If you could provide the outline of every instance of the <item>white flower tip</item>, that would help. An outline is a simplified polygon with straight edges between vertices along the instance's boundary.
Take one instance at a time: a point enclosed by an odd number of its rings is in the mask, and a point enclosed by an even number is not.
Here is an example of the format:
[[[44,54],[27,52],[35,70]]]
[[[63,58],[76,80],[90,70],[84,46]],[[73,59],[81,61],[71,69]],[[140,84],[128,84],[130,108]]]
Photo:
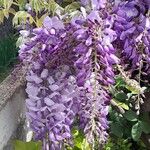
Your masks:
[[[84,18],[88,17],[87,16],[86,9],[83,7],[80,8],[80,9],[82,13]]]
[[[32,139],[33,135],[33,131],[28,131],[26,137],[26,142],[30,142]]]
[[[25,30],[21,30],[20,33],[23,37],[28,37],[30,33],[29,31]]]

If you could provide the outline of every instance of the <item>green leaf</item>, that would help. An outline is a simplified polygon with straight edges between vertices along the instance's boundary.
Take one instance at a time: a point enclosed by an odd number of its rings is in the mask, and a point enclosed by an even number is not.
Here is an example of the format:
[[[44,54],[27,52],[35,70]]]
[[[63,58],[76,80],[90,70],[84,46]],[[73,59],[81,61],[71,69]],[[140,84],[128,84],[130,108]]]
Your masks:
[[[35,11],[37,15],[39,11],[40,13],[43,9],[46,3],[44,0],[30,0],[30,3],[33,9],[35,10]]]
[[[52,12],[53,17],[55,14],[57,14],[57,10],[59,13],[63,11],[63,8],[53,0],[49,0],[48,3],[48,7],[47,7],[50,12]]]
[[[131,90],[132,94],[139,94],[140,90],[139,92],[139,89],[136,89],[136,88],[132,86],[126,85],[126,87],[130,92]]]
[[[13,2],[13,0],[5,0],[3,1],[4,7],[5,9],[9,9],[11,6]]]
[[[76,10],[80,8],[80,6],[79,2],[74,2],[70,4],[65,7],[65,12],[71,12]]]
[[[41,150],[42,148],[42,143],[40,142],[25,142],[17,140],[16,140],[14,144],[15,150]]]
[[[131,134],[133,139],[133,140],[138,141],[141,136],[142,132],[142,125],[140,121],[137,122],[137,123],[132,126]]]
[[[91,150],[90,144],[88,143],[86,139],[84,139],[83,142],[81,149],[84,150]]]
[[[26,24],[27,17],[28,19],[29,17],[29,21],[31,25],[34,21],[33,17],[28,13],[24,11],[18,11],[15,15],[13,19],[13,24],[15,25],[19,25],[17,24],[22,23]]]
[[[138,117],[135,112],[134,112],[131,110],[127,111],[124,113],[124,116],[127,120],[132,121],[137,121],[138,119],[137,120]]]
[[[0,10],[0,23],[3,23],[4,19],[4,15],[3,10]]]
[[[25,7],[26,1],[27,0],[18,0],[17,2],[19,6],[19,7],[21,10]]]
[[[83,132],[76,127],[75,126],[72,130],[73,139],[74,145],[74,147],[70,149],[75,150],[91,150],[90,145],[86,140],[84,135]]]
[[[6,18],[8,19],[9,15],[9,9],[3,9],[3,13]]]
[[[129,110],[129,106],[126,104],[118,101],[114,99],[113,99],[117,104],[117,106],[119,106],[126,110]]]
[[[124,81],[122,78],[123,77],[117,76],[116,79],[116,83],[115,87],[124,87],[126,83]]]
[[[115,93],[115,97],[117,100],[121,100],[122,101],[127,99],[128,98],[126,94],[124,92],[120,92],[116,94]]]
[[[80,148],[82,147],[83,142],[84,138],[84,134],[80,131],[78,129],[74,128],[72,131],[73,137],[74,139],[74,143],[75,147]]]
[[[76,0],[63,0],[62,5],[61,3],[62,7],[66,8],[65,7],[75,1]]]
[[[123,135],[123,129],[121,125],[120,124],[116,122],[117,123],[112,123],[110,127],[111,127],[110,130],[111,128],[111,133],[115,135],[116,136],[121,138]]]
[[[141,122],[142,130],[143,132],[147,134],[149,134],[150,132],[150,124],[144,121]]]

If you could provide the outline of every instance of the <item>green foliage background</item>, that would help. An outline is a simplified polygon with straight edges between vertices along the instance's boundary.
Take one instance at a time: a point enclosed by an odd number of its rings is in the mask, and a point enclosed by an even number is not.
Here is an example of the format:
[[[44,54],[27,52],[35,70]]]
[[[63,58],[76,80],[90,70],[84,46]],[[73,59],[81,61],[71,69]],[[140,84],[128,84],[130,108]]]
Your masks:
[[[15,34],[11,34],[7,36],[0,39],[0,82],[8,75],[11,69],[17,61],[17,56],[18,48],[16,46],[17,36],[13,35]]]

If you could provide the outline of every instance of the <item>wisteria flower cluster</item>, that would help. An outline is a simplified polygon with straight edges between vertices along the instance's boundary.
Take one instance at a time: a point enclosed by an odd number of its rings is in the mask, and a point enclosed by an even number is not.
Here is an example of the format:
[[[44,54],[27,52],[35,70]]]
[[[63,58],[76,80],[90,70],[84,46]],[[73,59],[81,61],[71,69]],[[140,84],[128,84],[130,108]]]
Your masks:
[[[133,72],[135,70],[139,67],[149,73],[150,65],[150,47],[149,43],[150,39],[149,33],[150,29],[149,11],[148,11],[150,4],[148,1],[137,1],[139,0],[124,1],[86,0],[81,2],[81,8],[80,15],[72,18],[68,23],[63,16],[63,20],[57,17],[46,17],[41,28],[36,28],[28,34],[28,40],[23,44],[20,47],[19,55],[24,64],[28,66],[28,70],[26,78],[27,82],[27,87],[26,91],[28,95],[28,99],[26,100],[27,112],[27,118],[29,119],[31,127],[34,132],[34,139],[43,141],[43,150],[63,149],[64,143],[68,143],[72,144],[72,139],[71,130],[75,121],[77,122],[79,127],[83,130],[87,141],[91,146],[94,149],[96,142],[100,145],[104,144],[107,140],[108,136],[107,130],[109,125],[107,118],[109,104],[111,99],[111,95],[109,92],[109,87],[115,83],[114,79],[115,75],[114,66],[117,64],[127,64]],[[130,62],[126,62],[129,58]],[[122,58],[121,61],[118,57]]]
[[[135,0],[137,1],[124,1],[118,4],[118,5],[115,10],[116,19],[115,23],[114,28],[118,35],[118,42],[121,42],[120,49],[123,49],[122,54],[124,61],[130,60],[131,64],[127,63],[133,71],[140,67],[141,66],[144,70],[145,72],[149,74],[149,70],[150,62],[149,58],[150,56],[149,50],[150,34],[150,20],[149,15],[150,15],[149,11],[149,7],[150,5],[149,1],[141,1]]]
[[[38,70],[40,74],[38,74],[32,71],[29,72],[26,78],[28,82],[26,91],[28,95],[28,99],[26,101],[27,108],[28,110],[27,115],[30,122],[31,127],[35,133],[34,138],[38,140],[42,140],[43,142],[43,148],[46,149],[49,147],[52,149],[59,148],[57,149],[62,149],[63,140],[68,139],[68,141],[71,137],[71,131],[70,126],[72,125],[75,116],[78,111],[78,87],[77,87],[75,78],[72,74],[69,67],[67,66],[60,66],[60,67],[54,70],[55,69],[43,69],[41,72]]]

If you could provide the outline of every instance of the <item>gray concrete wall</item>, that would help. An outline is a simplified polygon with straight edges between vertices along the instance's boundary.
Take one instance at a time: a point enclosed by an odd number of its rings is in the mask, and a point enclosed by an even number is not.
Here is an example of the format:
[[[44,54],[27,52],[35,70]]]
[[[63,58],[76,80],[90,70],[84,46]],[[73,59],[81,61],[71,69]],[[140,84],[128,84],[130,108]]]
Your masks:
[[[15,139],[22,139],[23,137],[22,128],[21,130],[20,125],[23,121],[25,117],[25,100],[26,96],[23,84],[23,77],[22,79],[23,70],[20,68],[16,68],[11,75],[6,78],[0,85],[0,150],[11,150],[10,146],[11,144],[12,138]]]

